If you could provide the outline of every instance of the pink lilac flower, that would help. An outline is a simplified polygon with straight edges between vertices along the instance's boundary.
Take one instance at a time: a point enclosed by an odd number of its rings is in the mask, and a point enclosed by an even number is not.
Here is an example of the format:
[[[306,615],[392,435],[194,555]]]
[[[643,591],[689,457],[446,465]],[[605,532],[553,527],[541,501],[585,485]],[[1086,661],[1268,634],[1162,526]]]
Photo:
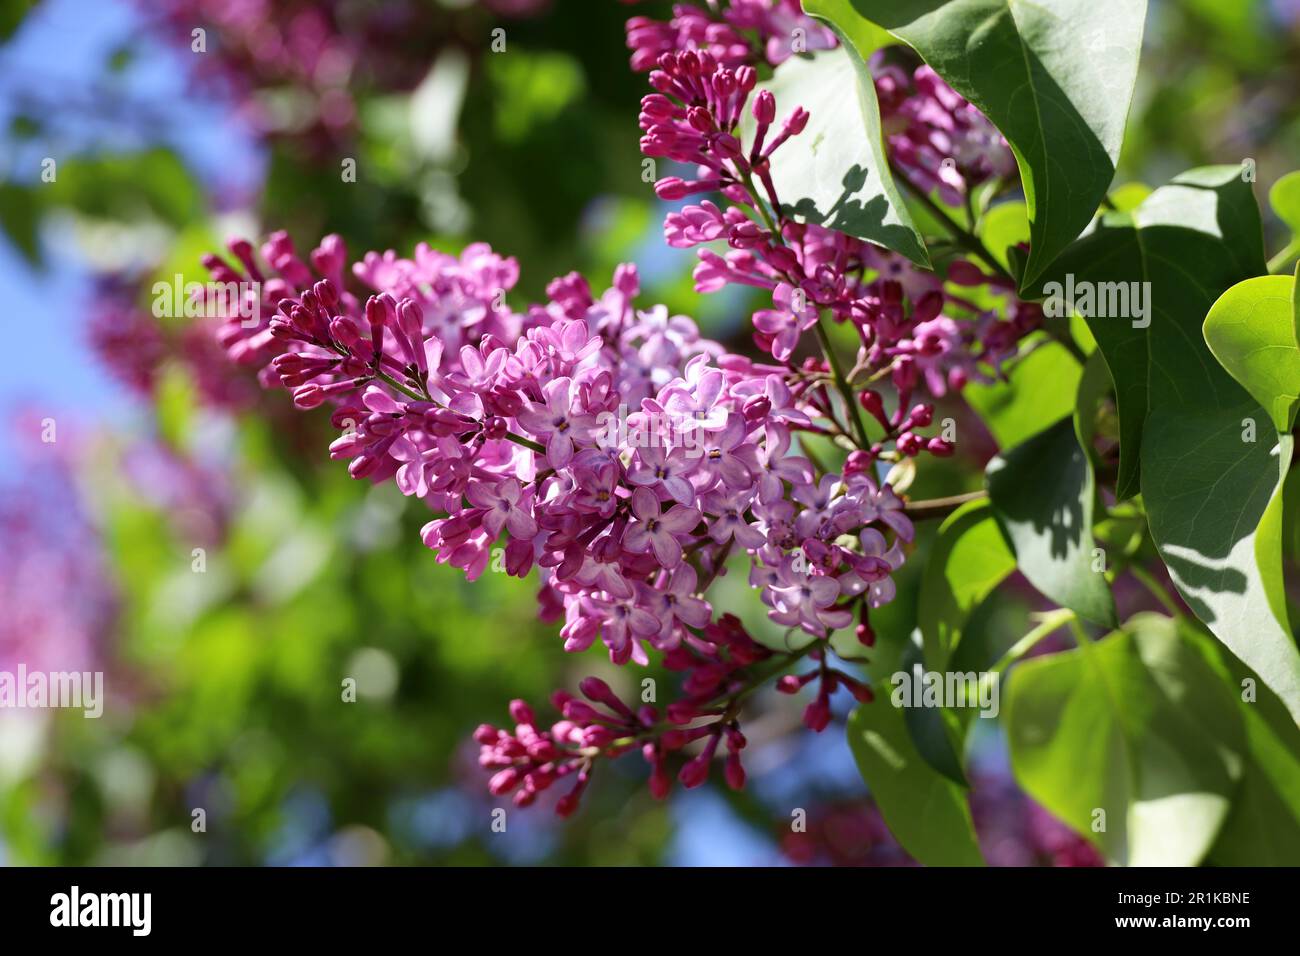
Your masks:
[[[825,412],[826,383],[799,370],[742,359],[701,338],[693,322],[661,308],[637,309],[635,269],[621,266],[610,291],[596,296],[575,276],[552,282],[549,301],[516,312],[502,296],[518,279],[516,266],[480,244],[455,257],[418,248],[413,258],[371,252],[351,269],[356,285],[344,281],[346,253],[336,236],[301,258],[284,234],[275,234],[263,247],[262,262],[247,243],[232,243],[233,262],[213,256],[207,263],[224,280],[256,276],[271,293],[253,323],[231,315],[217,333],[234,360],[257,367],[265,384],[286,388],[299,408],[327,407],[340,435],[329,450],[358,479],[392,482],[435,512],[421,534],[440,562],[461,569],[471,580],[487,571],[497,543],[504,541],[506,573],[522,576],[539,569],[544,615],[561,617],[565,649],[579,651],[600,640],[615,664],[646,663],[655,652],[692,663],[686,693],[669,716],[717,717],[698,705],[746,661],[754,660],[753,642],[733,624],[713,625],[706,594],[728,554],[747,556],[756,569],[777,569],[760,589],[777,624],[825,635],[853,623],[856,583],[867,557],[836,544],[809,576],[791,571],[792,556],[799,547],[871,526],[894,542],[911,524],[863,518],[883,494],[873,481],[819,475],[808,460],[792,453],[791,429],[816,429]],[[744,778],[734,717],[702,746],[725,749],[725,776],[736,785]],[[684,779],[696,784],[710,762],[695,754]],[[624,362],[629,349],[643,358],[637,367]],[[876,583],[888,563],[870,564]]]
[[[752,314],[756,345],[787,366],[823,321],[852,323],[861,343],[849,384],[890,373],[905,408],[919,387],[938,398],[973,381],[991,381],[1017,344],[1041,319],[1036,307],[1015,302],[1006,321],[947,291],[942,278],[915,268],[895,254],[835,230],[794,221],[781,204],[771,174],[772,155],[805,128],[809,114],[798,104],[777,126],[777,104],[770,90],[757,89],[753,61],[779,63],[795,30],[806,26],[798,4],[732,0],[716,16],[679,4],[669,25],[634,17],[627,30],[636,69],[647,69],[654,92],[643,99],[640,120],[643,154],[680,163],[687,171],[662,177],[655,189],[666,201],[716,192],[727,205],[705,198],[665,216],[665,240],[682,249],[726,240],[729,253],[699,247],[695,289],[706,294],[733,283],[771,290],[773,304]],[[961,207],[973,186],[1016,172],[1009,147],[988,121],[925,66],[908,75],[879,55],[873,60],[888,130],[891,162],[922,192],[938,189],[942,200]],[[976,281],[1014,299],[1011,280],[975,270]],[[754,119],[753,139],[747,146],[739,137],[738,121],[747,105]],[[742,51],[733,41],[749,31],[758,35],[766,51]],[[972,269],[960,259],[953,267],[952,281],[960,283]],[[928,442],[907,441],[904,454],[930,450]],[[807,44],[805,54],[834,43]]]
[[[983,114],[945,83],[931,67],[922,63],[909,76],[900,66],[888,65],[879,53],[871,61],[882,115],[885,124],[891,159],[909,174],[909,178],[928,192],[936,189],[945,203],[959,207],[973,188],[991,179],[1015,175],[1016,163],[1006,140]]]
[[[251,324],[230,316],[217,335],[234,360],[259,368],[264,385],[288,389],[299,408],[325,407],[342,433],[329,450],[358,479],[395,482],[434,513],[421,535],[438,560],[477,578],[504,541],[507,573],[540,575],[539,613],[559,626],[566,651],[582,651],[601,641],[615,665],[648,663],[652,654],[683,676],[680,694],[659,714],[623,705],[607,688],[584,681],[584,702],[563,694],[555,701],[564,718],[545,731],[524,704],[512,705],[515,731],[480,728],[481,763],[494,771],[491,788],[526,804],[561,776],[576,777],[561,812],[570,812],[589,783],[594,762],[638,747],[651,765],[651,791],[667,793],[669,754],[690,751],[677,776],[686,787],[701,785],[719,756],[729,786],[743,786],[738,702],[779,673],[752,666],[775,657],[782,669],[810,659],[816,669],[779,682],[787,692],[818,682],[804,721],[814,731],[827,727],[836,691],[869,701],[869,687],[830,664],[832,633],[851,627],[867,647],[875,640],[868,613],[887,602],[914,531],[903,500],[879,476],[907,457],[951,454],[951,444],[925,434],[935,409],[917,393],[939,395],[993,375],[1039,318],[1034,308],[1014,300],[1012,282],[957,259],[944,282],[853,236],[789,218],[771,176],[772,157],[803,132],[810,114],[796,104],[780,122],[773,93],[760,89],[749,36],[760,37],[763,58],[781,59],[792,31],[810,27],[794,2],[733,1],[717,17],[679,6],[667,27],[636,17],[628,27],[635,61],[652,69],[640,116],[643,152],[687,167],[654,185],[665,201],[714,194],[667,216],[665,238],[681,248],[726,241],[729,252],[698,247],[697,289],[710,292],[732,283],[765,290],[774,307],[754,314],[754,341],[771,362],[730,354],[664,305],[638,309],[636,267],[621,265],[599,295],[576,273],[551,281],[544,301],[519,308],[510,301],[519,266],[480,243],[455,256],[418,246],[408,259],[394,251],[368,253],[348,272],[342,239],[329,236],[305,259],[283,232],[272,235],[257,258],[248,242],[229,246],[235,262],[209,256],[214,277],[261,281],[263,309]],[[744,561],[770,621],[803,644],[781,654],[762,647],[729,614],[713,621],[708,592],[729,561]],[[838,470],[796,453],[810,433],[848,452]],[[1007,299],[1006,320],[960,296],[962,285],[983,285]],[[847,324],[858,344],[855,361],[841,364],[825,329]],[[926,94],[940,106],[961,107],[926,78]],[[742,143],[739,123],[747,108],[755,121],[752,141]],[[824,357],[794,358],[811,345]]]

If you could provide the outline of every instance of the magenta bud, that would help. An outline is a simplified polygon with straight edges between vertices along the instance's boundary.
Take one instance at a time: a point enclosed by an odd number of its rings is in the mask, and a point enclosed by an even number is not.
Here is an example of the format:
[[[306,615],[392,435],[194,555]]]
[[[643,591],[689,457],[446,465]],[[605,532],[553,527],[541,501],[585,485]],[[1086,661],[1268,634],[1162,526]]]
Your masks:
[[[303,409],[310,409],[319,406],[324,400],[325,394],[321,386],[314,384],[308,384],[299,387],[293,391],[293,401],[296,406]]]
[[[510,792],[520,783],[520,772],[517,768],[511,767],[500,771],[490,778],[488,790],[495,796],[500,796]]]
[[[761,90],[757,95],[752,106],[752,112],[755,119],[760,123],[769,124],[775,121],[775,98],[769,90]]]
[[[797,135],[804,130],[810,117],[808,111],[799,106],[785,121],[784,125],[789,135]]]
[[[845,476],[864,473],[870,470],[874,462],[874,456],[868,451],[859,449],[850,453],[846,459],[843,470]]]
[[[671,777],[662,761],[655,765],[648,783],[651,794],[656,799],[665,799],[671,790]]]
[[[767,234],[758,224],[747,221],[730,227],[727,238],[729,243],[733,248],[742,249],[752,248],[762,244],[766,241]]]
[[[964,260],[958,260],[951,263],[948,268],[947,279],[955,284],[965,286],[977,286],[985,284],[989,281],[989,277],[973,264]]]
[[[416,343],[423,338],[423,311],[417,302],[409,298],[404,298],[398,303],[397,314],[403,331]]]
[[[529,705],[521,699],[515,699],[510,702],[509,707],[509,712],[512,719],[518,724],[522,724],[531,725],[535,723],[535,714]]]
[[[932,405],[922,403],[913,407],[909,414],[909,417],[914,427],[923,427],[927,426],[932,422],[934,409]]]
[[[689,194],[689,189],[686,183],[679,177],[666,177],[656,182],[654,188],[657,196],[666,201],[672,201],[684,198]]]
[[[600,719],[601,714],[588,704],[582,701],[574,699],[565,704],[563,711],[565,717],[576,722],[589,723]]]
[[[730,789],[738,791],[744,788],[746,776],[738,753],[732,752],[726,759],[724,767],[724,777]]]
[[[944,302],[943,294],[936,291],[931,291],[920,298],[917,302],[913,311],[912,320],[917,324],[930,321],[937,317],[942,310]]]
[[[588,676],[579,683],[580,692],[590,700],[600,703],[610,704],[611,700],[618,702],[617,698],[607,683],[598,677]]]
[[[361,334],[355,323],[350,317],[340,316],[332,320],[330,324],[330,330],[332,337],[350,351],[361,339]]]
[[[314,284],[313,289],[322,306],[327,310],[332,311],[339,301],[339,297],[336,289],[333,283],[328,279],[322,279]]]
[[[702,785],[707,779],[712,754],[704,753],[687,762],[682,768],[679,774],[678,779],[688,790]]]
[[[910,457],[918,454],[925,446],[925,440],[921,437],[912,432],[908,431],[899,435],[896,441],[896,447],[901,453]]]
[[[831,718],[831,712],[829,703],[825,696],[820,695],[809,704],[803,713],[803,723],[811,730],[815,732],[822,732],[828,725]]]

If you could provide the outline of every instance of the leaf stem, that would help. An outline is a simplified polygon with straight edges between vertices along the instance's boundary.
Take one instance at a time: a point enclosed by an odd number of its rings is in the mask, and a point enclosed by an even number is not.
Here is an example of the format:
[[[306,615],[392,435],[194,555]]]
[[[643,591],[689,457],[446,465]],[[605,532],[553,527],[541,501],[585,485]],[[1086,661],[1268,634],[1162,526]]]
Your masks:
[[[1039,624],[1007,650],[991,669],[994,673],[999,673],[1026,654],[1041,641],[1056,631],[1062,626],[1077,620],[1074,612],[1066,608],[1061,608],[1038,615]]]
[[[1180,617],[1182,613],[1174,601],[1150,572],[1140,565],[1132,564],[1126,568],[1134,577],[1140,583],[1151,593],[1173,617]]]
[[[906,513],[911,520],[923,520],[941,517],[945,517],[967,503],[988,498],[986,489],[972,492],[940,498],[906,502],[904,509]]]
[[[837,356],[819,315],[814,328],[823,351],[832,371],[839,392],[846,405],[846,413],[857,436],[859,447],[865,449],[870,447],[871,443],[852,391],[844,374],[843,368]]]
[[[1290,244],[1269,260],[1267,264],[1269,273],[1274,275],[1289,274],[1291,270],[1287,268],[1289,263],[1298,256],[1300,256],[1300,236],[1293,238]]]

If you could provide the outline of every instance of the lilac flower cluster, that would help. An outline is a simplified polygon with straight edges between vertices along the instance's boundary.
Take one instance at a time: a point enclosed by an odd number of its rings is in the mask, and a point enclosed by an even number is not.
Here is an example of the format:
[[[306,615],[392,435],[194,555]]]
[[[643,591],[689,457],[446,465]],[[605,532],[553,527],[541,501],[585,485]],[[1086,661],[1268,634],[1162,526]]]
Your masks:
[[[234,360],[262,365],[264,380],[287,388],[302,409],[328,403],[342,434],[330,448],[357,479],[389,480],[439,514],[422,531],[438,559],[475,578],[495,562],[513,576],[541,570],[543,615],[561,620],[566,649],[578,652],[601,640],[615,663],[648,663],[650,651],[679,655],[709,626],[714,612],[705,595],[730,554],[748,555],[752,580],[775,623],[819,638],[854,624],[867,636],[866,613],[893,597],[890,579],[913,532],[899,497],[858,460],[842,473],[819,473],[808,459],[792,453],[794,432],[813,429],[831,401],[825,377],[724,353],[684,316],[671,316],[663,306],[637,310],[638,278],[633,266],[620,266],[609,289],[597,297],[577,274],[553,281],[547,302],[516,312],[505,301],[518,276],[516,263],[475,244],[456,257],[421,246],[410,259],[370,253],[352,267],[354,277],[375,292],[364,301],[344,288],[342,242],[330,236],[303,262],[282,233],[262,247],[263,266],[246,243],[231,243],[234,263],[212,256],[206,261],[218,282],[247,277],[262,283],[265,313],[255,325],[231,316],[218,334]]]
[[[1022,792],[1005,772],[979,771],[970,794],[971,813],[981,849],[990,866],[1013,867],[1044,866],[1059,867],[1104,867],[1104,858],[1088,840],[1070,829]],[[788,816],[779,819],[774,827],[783,857],[798,865],[882,867],[919,865],[894,838],[876,804],[848,798],[828,801],[811,809],[805,830],[791,833]]]
[[[797,53],[837,47],[836,36],[830,29],[803,13],[800,0],[727,0],[717,13],[684,3],[674,4],[672,18],[665,23],[646,17],[632,17],[627,24],[628,46],[633,50],[632,67],[639,72],[655,66],[661,54],[689,50],[707,53],[724,67],[731,68],[763,62],[775,66]]]
[[[707,198],[666,215],[665,241],[677,248],[699,247],[695,276],[697,292],[714,292],[731,283],[772,291],[772,308],[754,312],[755,342],[778,361],[789,363],[809,331],[817,330],[821,317],[853,325],[861,344],[857,363],[845,376],[850,387],[890,375],[900,397],[886,428],[902,426],[914,390],[922,385],[936,398],[973,380],[989,381],[1022,338],[1042,321],[1039,307],[1015,299],[1013,282],[1007,275],[989,275],[969,262],[957,261],[949,268],[948,281],[959,286],[987,286],[1008,300],[1006,319],[948,290],[940,276],[916,270],[901,257],[849,235],[813,224],[798,224],[784,212],[771,175],[772,154],[805,128],[809,114],[798,106],[776,127],[777,106],[771,91],[757,89],[757,71],[731,46],[698,42],[701,36],[723,36],[686,28],[705,13],[682,6],[668,25],[635,18],[627,24],[634,69],[655,66],[648,79],[655,92],[643,98],[640,117],[642,153],[696,168],[694,179],[668,175],[656,181],[657,196],[671,202],[701,193],[719,193],[729,204],[723,209]],[[904,124],[890,139],[891,159],[904,175],[916,171],[915,189],[960,202],[971,185],[1015,170],[1008,147],[989,122],[926,67],[916,70],[914,85],[900,84],[897,70],[877,61],[885,116]],[[748,105],[756,126],[747,150],[739,138],[739,124]],[[731,249],[724,256],[710,246],[724,240]],[[769,6],[731,3],[727,16],[742,8]],[[665,47],[670,34],[678,46]]]
[[[272,235],[257,255],[246,241],[204,261],[218,282],[259,282],[261,312],[252,323],[232,315],[217,332],[231,359],[257,368],[264,385],[286,387],[300,409],[327,405],[340,435],[330,450],[358,480],[389,481],[436,513],[421,535],[438,560],[475,578],[490,568],[522,577],[538,569],[542,618],[556,622],[569,652],[603,643],[613,664],[661,662],[684,675],[682,693],[663,711],[624,704],[600,681],[583,682],[583,697],[556,696],[561,719],[545,730],[527,704],[512,704],[513,730],[480,727],[481,765],[494,771],[491,788],[525,806],[563,776],[576,779],[559,810],[573,811],[596,761],[639,747],[652,768],[651,790],[667,793],[670,754],[689,751],[677,778],[698,786],[724,743],[726,782],[743,786],[739,703],[769,680],[787,694],[817,684],[803,722],[818,732],[830,723],[830,697],[840,689],[868,701],[871,689],[830,663],[832,632],[853,627],[859,642],[872,644],[871,610],[889,602],[914,529],[905,504],[888,482],[889,467],[921,454],[950,455],[950,443],[924,434],[935,408],[925,399],[992,376],[1040,316],[1014,299],[1010,280],[959,260],[948,269],[946,283],[859,239],[786,217],[771,174],[772,155],[804,131],[809,113],[797,106],[778,124],[774,96],[758,88],[750,37],[762,40],[767,61],[783,59],[782,37],[834,44],[793,2],[732,1],[718,20],[681,6],[667,26],[636,17],[628,24],[635,65],[655,65],[640,116],[644,154],[695,168],[691,178],[663,176],[654,187],[664,201],[716,194],[668,214],[664,231],[671,246],[697,248],[696,289],[708,293],[731,283],[765,290],[773,306],[753,313],[754,341],[770,361],[728,353],[666,307],[639,308],[637,269],[624,264],[599,296],[575,273],[552,281],[545,301],[518,310],[507,300],[518,279],[518,264],[477,243],[455,257],[421,245],[410,258],[370,252],[348,270],[342,239],[330,235],[304,261],[283,232]],[[741,555],[770,620],[787,631],[787,652],[760,646],[731,615],[715,616],[710,586]],[[1006,320],[950,290],[976,284],[1008,297]],[[805,455],[805,437],[826,437],[848,454],[841,467],[828,468]],[[828,324],[850,325],[858,343],[856,362],[846,372],[829,337]],[[747,147],[738,132],[746,108],[756,124]],[[817,665],[802,676],[784,673],[805,658]],[[892,410],[880,388],[893,385]]]
[[[258,389],[248,377],[232,367],[214,338],[214,328],[210,319],[199,317],[179,324],[162,321],[137,303],[142,291],[120,276],[99,282],[88,324],[88,343],[103,366],[120,382],[140,397],[153,398],[165,369],[170,364],[182,368],[204,406],[216,409],[241,409],[249,406],[256,400]]]
[[[922,64],[909,73],[900,66],[888,63],[880,52],[873,57],[871,65],[891,159],[912,182],[927,192],[936,191],[945,203],[959,208],[968,198],[972,189],[988,180],[1011,177],[1017,172],[1014,157],[1005,138],[981,112],[944,82],[930,66]]]

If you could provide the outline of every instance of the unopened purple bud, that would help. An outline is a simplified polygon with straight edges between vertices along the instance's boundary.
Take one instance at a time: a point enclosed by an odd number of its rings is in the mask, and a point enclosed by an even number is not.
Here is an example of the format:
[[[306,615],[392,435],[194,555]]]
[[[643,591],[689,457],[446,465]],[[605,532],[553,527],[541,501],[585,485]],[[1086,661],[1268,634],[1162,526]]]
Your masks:
[[[515,699],[510,702],[509,707],[509,713],[516,724],[531,725],[535,724],[535,715],[532,709],[526,702],[521,699]]]
[[[314,384],[307,384],[295,389],[293,393],[294,404],[298,407],[304,409],[309,409],[317,407],[324,401],[325,395],[320,385]]]
[[[338,303],[339,299],[338,293],[333,283],[328,279],[322,279],[314,284],[313,290],[323,307],[331,312]]]
[[[792,136],[801,133],[805,128],[810,117],[808,111],[801,107],[797,107],[793,113],[785,120],[784,126],[787,133]]]
[[[656,182],[654,189],[660,199],[667,201],[672,201],[684,198],[689,194],[689,189],[686,183],[679,177],[666,177]]]
[[[330,322],[330,329],[332,337],[347,349],[352,350],[361,339],[361,334],[356,324],[349,316],[338,316]]]

